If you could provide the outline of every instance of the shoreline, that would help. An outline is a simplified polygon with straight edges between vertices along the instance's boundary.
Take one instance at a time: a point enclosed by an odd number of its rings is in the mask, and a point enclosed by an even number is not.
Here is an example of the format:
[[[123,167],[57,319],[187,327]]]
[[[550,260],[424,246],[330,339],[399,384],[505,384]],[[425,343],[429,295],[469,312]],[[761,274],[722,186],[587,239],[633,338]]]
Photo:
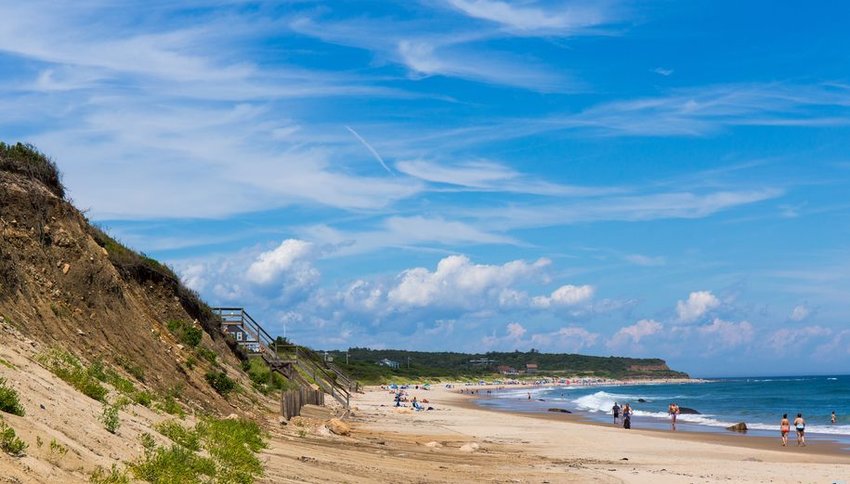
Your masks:
[[[459,400],[456,404],[465,408],[510,415],[520,415],[539,419],[555,421],[566,421],[582,425],[622,430],[623,432],[646,433],[672,439],[714,443],[762,450],[783,449],[779,442],[780,438],[777,425],[776,437],[733,432],[717,427],[703,426],[706,431],[676,430],[634,427],[630,429],[622,429],[620,425],[601,422],[592,418],[584,412],[562,413],[535,411],[516,411],[508,409],[487,407],[477,404],[477,399],[498,398],[486,395],[471,395],[459,394],[466,399]],[[784,449],[795,449],[804,454],[814,454],[845,457],[850,458],[850,453],[846,446],[827,434],[817,434],[813,439],[811,434],[807,434],[807,441],[816,444],[798,448],[794,443],[794,435],[789,436],[789,445]]]
[[[652,416],[643,416],[640,421],[649,422],[649,427],[633,427],[632,430],[640,430],[654,432],[660,432],[665,435],[694,434],[698,436],[718,436],[720,440],[728,438],[733,441],[751,439],[763,439],[769,442],[779,438],[779,426],[777,422],[775,431],[763,429],[751,429],[747,432],[733,432],[723,427],[681,420],[676,431],[663,427],[671,425],[668,420]],[[492,391],[493,393],[460,394],[479,401],[488,400],[503,400],[493,394],[503,390],[527,390],[539,391],[549,389],[572,387],[573,389],[594,387],[649,386],[653,385],[698,384],[711,383],[712,379],[655,379],[651,380],[609,381],[584,385],[543,384],[495,385],[472,385],[464,384],[463,389]],[[547,418],[571,418],[589,425],[617,428],[613,423],[605,423],[603,417],[591,415],[589,411],[578,409],[569,409],[571,413],[563,413],[547,412],[537,408],[526,410],[515,407],[492,407],[475,403],[471,403],[478,409],[501,413],[518,414]],[[830,453],[846,456],[850,448],[850,435],[812,432],[806,432],[806,442],[813,442],[835,448]],[[796,447],[794,431],[789,434],[788,447]],[[545,401],[534,398],[532,393],[532,399],[536,401]],[[559,406],[554,401],[553,406]],[[805,449],[812,448],[805,445]]]
[[[431,469],[421,482],[457,482],[460,472],[466,482],[516,481],[521,482],[627,482],[656,484],[686,482],[835,482],[850,477],[850,455],[836,444],[821,442],[802,448],[781,446],[778,438],[642,429],[627,430],[587,419],[575,414],[521,413],[485,408],[475,403],[476,396],[457,392],[441,387],[428,390],[409,388],[409,397],[426,398],[434,410],[414,412],[410,407],[395,408],[390,390],[371,387],[355,397],[352,420],[353,436],[378,445],[382,456],[383,448],[400,459],[393,463],[412,470],[425,466]]]

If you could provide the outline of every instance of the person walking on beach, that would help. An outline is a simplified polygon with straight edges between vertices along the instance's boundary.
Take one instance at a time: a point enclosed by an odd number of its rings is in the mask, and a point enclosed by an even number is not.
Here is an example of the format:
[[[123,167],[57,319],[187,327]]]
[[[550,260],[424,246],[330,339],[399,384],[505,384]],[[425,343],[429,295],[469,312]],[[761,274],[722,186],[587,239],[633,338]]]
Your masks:
[[[787,417],[787,412],[785,415],[784,413],[780,424],[781,438],[782,442],[782,446],[787,446],[788,434],[790,430],[790,423]]]
[[[623,426],[626,430],[631,428],[631,418],[632,412],[630,404],[626,403],[622,409],[623,419]]]
[[[677,417],[680,411],[678,406],[675,402],[668,405],[668,413],[670,414],[672,423],[672,430],[676,430]]]
[[[613,416],[615,425],[619,423],[619,416],[621,408],[620,407],[617,402],[615,402],[612,408]]]
[[[797,434],[797,446],[806,446],[804,433],[806,424],[803,418],[801,413],[798,413],[796,418],[794,424]]]

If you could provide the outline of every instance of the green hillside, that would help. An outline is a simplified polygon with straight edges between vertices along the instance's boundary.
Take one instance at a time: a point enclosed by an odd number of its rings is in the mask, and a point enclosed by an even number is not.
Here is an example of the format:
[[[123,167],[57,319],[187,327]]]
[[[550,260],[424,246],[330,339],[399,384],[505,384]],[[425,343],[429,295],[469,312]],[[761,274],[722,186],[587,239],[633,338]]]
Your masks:
[[[532,349],[528,352],[493,352],[473,354],[450,352],[427,352],[396,350],[375,350],[367,348],[351,348],[347,351],[327,351],[337,364],[359,380],[368,383],[384,383],[392,381],[427,379],[436,380],[489,378],[499,374],[499,367],[510,367],[524,373],[527,364],[537,364],[537,372],[511,376],[521,378],[537,376],[590,376],[622,379],[627,378],[689,378],[686,373],[670,369],[664,360],[655,358],[598,357],[574,354],[542,353]],[[400,366],[394,369],[378,363],[385,359],[397,362]]]

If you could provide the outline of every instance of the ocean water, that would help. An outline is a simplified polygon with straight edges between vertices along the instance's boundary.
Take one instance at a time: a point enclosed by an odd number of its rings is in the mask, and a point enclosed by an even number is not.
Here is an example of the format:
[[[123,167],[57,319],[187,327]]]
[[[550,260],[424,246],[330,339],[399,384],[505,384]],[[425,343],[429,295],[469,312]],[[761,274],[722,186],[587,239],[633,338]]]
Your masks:
[[[595,420],[612,422],[611,409],[615,401],[622,405],[629,402],[634,410],[633,427],[662,428],[671,424],[666,409],[671,402],[700,411],[700,415],[680,415],[678,429],[696,431],[720,431],[738,422],[743,422],[758,435],[777,434],[782,413],[787,413],[792,422],[798,412],[802,413],[807,423],[807,436],[820,435],[844,442],[850,442],[850,375],[830,376],[764,377],[713,379],[703,383],[652,384],[646,385],[534,387],[508,390],[494,390],[479,401],[480,405],[491,408],[525,412],[544,412],[553,407],[567,409]],[[830,424],[830,413],[836,411],[837,424]],[[532,392],[532,400],[528,401],[528,392]]]

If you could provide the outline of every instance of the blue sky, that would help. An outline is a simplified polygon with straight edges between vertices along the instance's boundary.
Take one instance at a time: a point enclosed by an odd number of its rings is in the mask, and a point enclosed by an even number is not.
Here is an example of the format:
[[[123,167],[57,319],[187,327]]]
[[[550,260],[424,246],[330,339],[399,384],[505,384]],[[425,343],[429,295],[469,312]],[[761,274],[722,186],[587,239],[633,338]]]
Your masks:
[[[0,28],[0,131],[4,140],[32,142],[59,161],[73,201],[125,243],[170,264],[212,304],[242,304],[275,331],[318,348],[372,347],[472,351],[521,349],[659,357],[695,375],[849,372],[850,360],[850,34],[845,25],[850,6],[839,2],[693,2],[430,0],[399,2],[254,2],[231,0],[144,2],[85,0],[66,5],[37,1],[3,3],[5,21]]]

